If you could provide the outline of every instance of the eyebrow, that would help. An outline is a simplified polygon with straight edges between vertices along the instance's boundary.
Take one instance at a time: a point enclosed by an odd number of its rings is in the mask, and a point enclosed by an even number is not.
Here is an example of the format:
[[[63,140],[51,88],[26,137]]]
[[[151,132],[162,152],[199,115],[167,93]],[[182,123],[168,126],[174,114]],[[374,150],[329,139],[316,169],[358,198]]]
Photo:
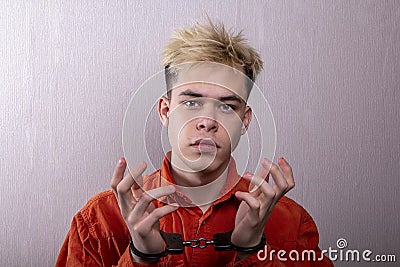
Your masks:
[[[243,100],[235,95],[230,95],[226,96],[223,96],[217,99],[222,102],[223,101],[232,101],[243,102]],[[188,89],[179,94],[179,96],[183,96],[200,97],[205,97],[205,96],[199,93],[193,92],[192,90]]]

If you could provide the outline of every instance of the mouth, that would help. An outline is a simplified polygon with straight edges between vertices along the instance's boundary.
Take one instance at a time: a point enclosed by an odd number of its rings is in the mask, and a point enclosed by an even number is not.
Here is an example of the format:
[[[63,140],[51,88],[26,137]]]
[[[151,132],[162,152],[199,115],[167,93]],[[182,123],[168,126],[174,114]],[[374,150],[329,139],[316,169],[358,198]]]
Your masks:
[[[207,138],[202,138],[198,139],[191,144],[191,147],[198,151],[205,152],[217,152],[215,151],[219,148],[218,144],[211,139]]]

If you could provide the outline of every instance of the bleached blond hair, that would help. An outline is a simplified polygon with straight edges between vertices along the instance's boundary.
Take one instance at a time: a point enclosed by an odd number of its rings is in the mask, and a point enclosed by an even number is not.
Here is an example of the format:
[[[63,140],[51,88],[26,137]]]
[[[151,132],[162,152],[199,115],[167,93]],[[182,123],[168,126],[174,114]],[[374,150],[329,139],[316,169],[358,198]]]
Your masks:
[[[263,63],[258,52],[248,44],[241,31],[236,34],[230,31],[227,31],[222,23],[214,24],[209,17],[206,23],[197,23],[192,27],[181,28],[175,31],[171,37],[170,42],[163,48],[163,64],[165,68],[165,72],[168,94],[179,72],[174,67],[180,64],[192,62],[210,62],[221,63],[232,67],[241,69],[251,82],[248,86],[250,91],[252,87],[253,83],[263,67]]]

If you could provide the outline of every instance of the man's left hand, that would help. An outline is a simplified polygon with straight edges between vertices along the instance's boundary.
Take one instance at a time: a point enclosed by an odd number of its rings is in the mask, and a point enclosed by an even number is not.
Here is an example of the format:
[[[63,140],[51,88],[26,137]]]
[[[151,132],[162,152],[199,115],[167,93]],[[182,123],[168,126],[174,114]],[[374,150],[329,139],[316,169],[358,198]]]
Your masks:
[[[231,237],[231,242],[235,245],[241,247],[252,247],[259,244],[266,224],[270,216],[272,211],[279,199],[295,186],[292,169],[288,162],[283,157],[278,160],[279,167],[265,158],[261,159],[261,167],[255,176],[246,172],[243,178],[250,182],[249,192],[244,192],[240,191],[236,192],[235,196],[242,201],[237,212],[235,220],[235,228]],[[270,174],[274,180],[274,184],[268,184]]]

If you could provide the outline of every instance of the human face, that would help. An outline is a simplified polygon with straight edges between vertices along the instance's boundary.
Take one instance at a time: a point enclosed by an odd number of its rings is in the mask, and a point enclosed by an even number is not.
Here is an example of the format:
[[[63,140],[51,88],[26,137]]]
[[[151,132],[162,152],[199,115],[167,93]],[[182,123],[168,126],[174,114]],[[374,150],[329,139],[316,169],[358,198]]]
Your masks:
[[[231,152],[236,148],[241,136],[247,128],[251,118],[251,109],[245,105],[247,94],[244,75],[237,70],[225,66],[200,64],[179,70],[177,86],[172,91],[170,99],[162,98],[159,108],[160,113],[165,115],[163,122],[168,129],[168,137],[172,150],[171,163],[182,170],[192,172],[205,171],[209,172],[216,171],[222,167],[226,166],[229,161]]]

